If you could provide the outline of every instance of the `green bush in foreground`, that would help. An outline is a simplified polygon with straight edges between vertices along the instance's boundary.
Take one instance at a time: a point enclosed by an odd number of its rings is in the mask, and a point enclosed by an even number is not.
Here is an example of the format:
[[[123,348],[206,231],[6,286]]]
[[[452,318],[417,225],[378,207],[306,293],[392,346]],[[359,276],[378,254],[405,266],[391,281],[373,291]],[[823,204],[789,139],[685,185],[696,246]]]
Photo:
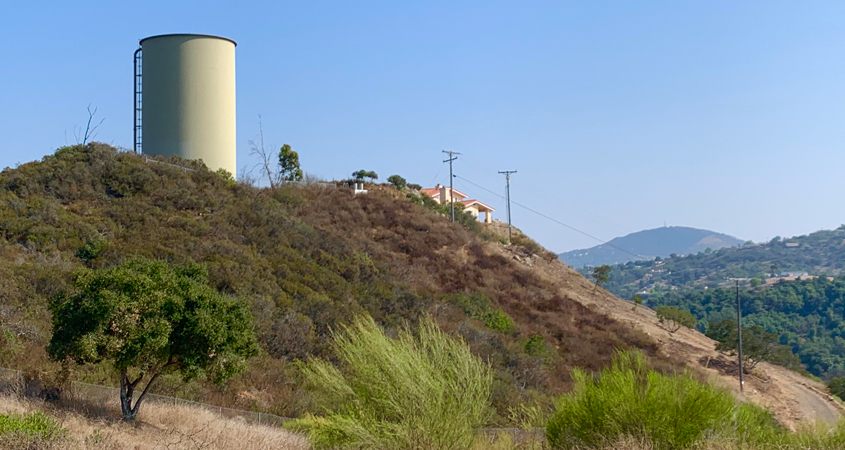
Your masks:
[[[492,372],[488,365],[472,354],[464,341],[450,337],[439,329],[431,318],[422,319],[416,336],[408,329],[402,330],[397,339],[388,338],[370,316],[357,318],[340,333],[335,334],[333,345],[339,364],[335,366],[325,360],[313,359],[304,368],[304,374],[314,388],[326,411],[323,417],[307,417],[294,422],[290,427],[307,432],[314,448],[367,449],[467,449],[473,445],[473,429],[484,423],[488,413],[492,382]]]
[[[765,440],[779,431],[779,427],[767,412],[753,405],[738,403],[729,392],[694,380],[689,374],[667,375],[649,369],[645,356],[639,352],[618,352],[613,360],[612,366],[595,377],[580,369],[575,369],[572,374],[576,384],[572,392],[563,396],[556,402],[555,413],[547,425],[547,440],[552,447],[561,449],[602,448],[628,436],[651,442],[654,449],[687,449],[709,437],[720,436],[741,442]]]
[[[41,412],[37,412],[27,415],[12,414],[8,415],[0,414],[0,436],[12,434],[21,434],[42,439],[49,439],[55,437],[64,435],[64,430],[56,424],[54,420]]]

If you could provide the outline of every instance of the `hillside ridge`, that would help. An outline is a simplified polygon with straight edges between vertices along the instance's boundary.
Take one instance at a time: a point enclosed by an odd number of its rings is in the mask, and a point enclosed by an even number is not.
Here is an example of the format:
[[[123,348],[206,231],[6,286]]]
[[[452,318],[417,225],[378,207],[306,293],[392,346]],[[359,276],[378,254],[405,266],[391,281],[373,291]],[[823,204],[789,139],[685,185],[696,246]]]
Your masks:
[[[569,251],[559,254],[560,259],[567,264],[574,267],[593,266],[624,263],[636,260],[651,260],[659,257],[664,258],[673,254],[684,255],[696,253],[709,249],[714,250],[726,247],[742,244],[742,240],[729,235],[708,230],[679,226],[672,226],[639,231],[620,237],[615,238],[605,243],[590,248]]]
[[[296,418],[316,409],[294,362],[316,356],[331,358],[330,333],[358,314],[371,314],[389,333],[430,314],[443,330],[461,337],[494,371],[491,426],[509,425],[508,407],[528,403],[548,407],[555,396],[571,388],[570,370],[577,367],[593,371],[605,368],[617,349],[641,349],[662,370],[698,369],[687,341],[665,336],[648,313],[629,318],[624,312],[632,305],[597,288],[516,229],[512,245],[504,244],[504,223],[464,227],[394,187],[371,185],[367,195],[354,195],[350,189],[325,185],[286,185],[276,189],[259,189],[206,170],[201,163],[167,158],[160,161],[191,167],[191,172],[166,164],[151,164],[134,154],[121,152],[102,144],[63,148],[39,161],[0,171],[0,324],[3,328],[0,366],[18,369],[49,387],[60,377],[115,386],[115,370],[105,365],[74,366],[69,374],[45,356],[44,347],[50,336],[50,317],[45,304],[52,296],[69,289],[71,276],[81,271],[112,266],[131,256],[166,259],[175,263],[198,262],[206,266],[210,282],[219,292],[249,301],[262,350],[246,371],[221,387],[202,380],[185,384],[177,377],[161,377],[152,392],[231,407]],[[780,382],[751,401],[775,405],[779,420],[789,424],[811,419],[809,402],[826,402],[817,394],[802,397]],[[712,342],[702,341],[695,351],[716,357]]]
[[[253,187],[205,169],[201,162],[158,157],[159,165],[102,144],[62,148],[43,159],[0,172],[0,324],[4,329],[0,366],[18,369],[48,385],[67,375],[59,364],[49,361],[43,349],[52,334],[47,300],[71,288],[70,279],[79,271],[111,267],[134,255],[178,263],[199,262],[206,267],[210,284],[222,294],[243,298],[251,307],[262,350],[246,371],[221,387],[202,380],[184,384],[176,375],[158,378],[152,392],[295,418],[316,408],[295,364],[315,356],[331,358],[330,334],[357,315],[368,314],[387,330],[398,330],[427,314],[435,317],[441,328],[465,339],[475,354],[489,362],[495,373],[492,426],[509,424],[508,408],[526,401],[544,405],[571,386],[570,371],[577,366],[596,371],[608,365],[616,348],[640,348],[666,366],[672,363],[660,357],[653,339],[559,294],[552,284],[498,250],[503,244],[480,224],[463,217],[455,224],[423,200],[391,186],[367,185],[369,194],[357,195],[340,184],[288,184],[275,189]],[[106,365],[73,366],[73,380],[115,386],[115,371]],[[528,258],[545,260],[555,257],[525,237],[511,248]]]

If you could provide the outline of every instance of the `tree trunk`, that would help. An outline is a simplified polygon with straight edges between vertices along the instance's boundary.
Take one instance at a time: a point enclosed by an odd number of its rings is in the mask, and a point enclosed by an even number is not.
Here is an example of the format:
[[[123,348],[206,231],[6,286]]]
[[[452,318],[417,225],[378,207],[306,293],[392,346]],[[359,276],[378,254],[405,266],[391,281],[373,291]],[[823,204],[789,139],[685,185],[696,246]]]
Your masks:
[[[144,377],[144,373],[141,373],[135,381],[130,381],[125,370],[121,372],[120,400],[122,413],[124,421],[134,421],[138,413],[140,406],[145,398],[151,386],[158,376],[160,372],[153,375],[136,401],[132,403],[134,391],[137,386]]]
[[[121,373],[120,382],[120,397],[121,409],[124,421],[134,421],[135,417],[135,413],[133,413],[132,400],[135,387],[140,378],[133,383],[129,381],[127,372],[124,369]]]

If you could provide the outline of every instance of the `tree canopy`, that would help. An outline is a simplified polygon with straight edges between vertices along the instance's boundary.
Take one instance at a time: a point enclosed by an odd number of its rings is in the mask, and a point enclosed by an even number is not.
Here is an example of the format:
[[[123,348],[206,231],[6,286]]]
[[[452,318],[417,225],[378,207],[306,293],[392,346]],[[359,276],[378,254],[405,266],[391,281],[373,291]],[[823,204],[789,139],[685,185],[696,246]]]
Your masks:
[[[801,369],[800,360],[793,353],[791,347],[780,344],[778,334],[768,332],[759,325],[755,325],[743,329],[742,339],[743,361],[745,371],[750,371],[760,362],[765,361],[795,369]],[[719,322],[710,325],[707,335],[717,341],[716,350],[724,352],[730,355],[736,355],[738,351],[738,327],[735,321],[728,319],[724,319]]]
[[[281,180],[287,182],[294,182],[302,180],[303,176],[299,161],[299,156],[297,152],[292,150],[291,146],[285,143],[281,148],[279,154],[279,164],[280,168],[279,173]]]
[[[247,358],[256,354],[257,346],[250,311],[243,302],[221,295],[207,284],[207,274],[202,266],[192,264],[184,266],[174,265],[162,260],[132,259],[116,267],[104,269],[81,271],[73,281],[75,292],[61,292],[49,304],[53,317],[53,335],[48,348],[49,357],[58,361],[70,359],[78,364],[109,362],[120,372],[121,402],[124,419],[134,419],[143,400],[156,378],[166,371],[179,372],[186,381],[201,375],[219,383],[243,369]],[[134,390],[145,379],[147,384],[138,399],[132,404]]]
[[[597,287],[603,284],[609,280],[609,276],[611,269],[611,267],[607,265],[603,265],[594,268],[592,272],[592,276],[594,280],[595,284],[594,291],[596,287]]]
[[[744,327],[758,325],[767,332],[778,334],[778,343],[790,346],[810,373],[826,380],[835,377],[845,376],[845,278],[828,279],[822,277],[797,281],[782,281],[770,286],[740,291]],[[663,304],[689,310],[699,321],[699,329],[706,333],[710,327],[724,319],[736,320],[736,292],[734,288],[717,288],[704,291],[661,295],[649,295],[646,301],[653,308]]]
[[[407,184],[407,180],[399,175],[391,175],[387,180],[390,184],[394,185],[397,189],[403,189]]]
[[[694,316],[688,311],[679,309],[672,306],[662,306],[657,309],[656,313],[660,324],[664,325],[672,333],[676,332],[683,326],[689,328],[694,328],[697,322]]]
[[[368,178],[372,181],[378,179],[378,173],[361,169],[352,173],[353,178],[357,180],[363,180],[364,178]]]

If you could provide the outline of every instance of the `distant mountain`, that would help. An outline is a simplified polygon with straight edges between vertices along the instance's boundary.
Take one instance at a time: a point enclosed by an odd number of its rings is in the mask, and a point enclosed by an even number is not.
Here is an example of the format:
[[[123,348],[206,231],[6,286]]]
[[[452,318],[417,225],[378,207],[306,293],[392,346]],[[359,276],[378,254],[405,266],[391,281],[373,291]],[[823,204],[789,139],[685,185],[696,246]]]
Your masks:
[[[667,257],[673,254],[681,255],[694,254],[709,248],[713,250],[742,244],[743,241],[732,236],[707,230],[688,227],[672,226],[640,231],[621,237],[615,238],[607,243],[587,249],[575,250],[563,253],[558,256],[565,263],[573,267],[594,266],[606,264],[623,264],[630,261],[641,260],[649,260],[659,257]],[[631,253],[639,256],[634,257]]]
[[[845,225],[834,230],[822,230],[807,235],[788,238],[777,237],[766,243],[752,243],[693,254],[687,256],[679,255],[659,260],[626,262],[612,266],[609,281],[604,285],[609,291],[622,298],[630,299],[636,292],[648,297],[649,302],[667,292],[693,292],[733,284],[732,279],[745,279],[744,284],[772,284],[784,279],[792,279],[809,276],[845,276]],[[586,275],[590,270],[585,268],[580,271]]]

